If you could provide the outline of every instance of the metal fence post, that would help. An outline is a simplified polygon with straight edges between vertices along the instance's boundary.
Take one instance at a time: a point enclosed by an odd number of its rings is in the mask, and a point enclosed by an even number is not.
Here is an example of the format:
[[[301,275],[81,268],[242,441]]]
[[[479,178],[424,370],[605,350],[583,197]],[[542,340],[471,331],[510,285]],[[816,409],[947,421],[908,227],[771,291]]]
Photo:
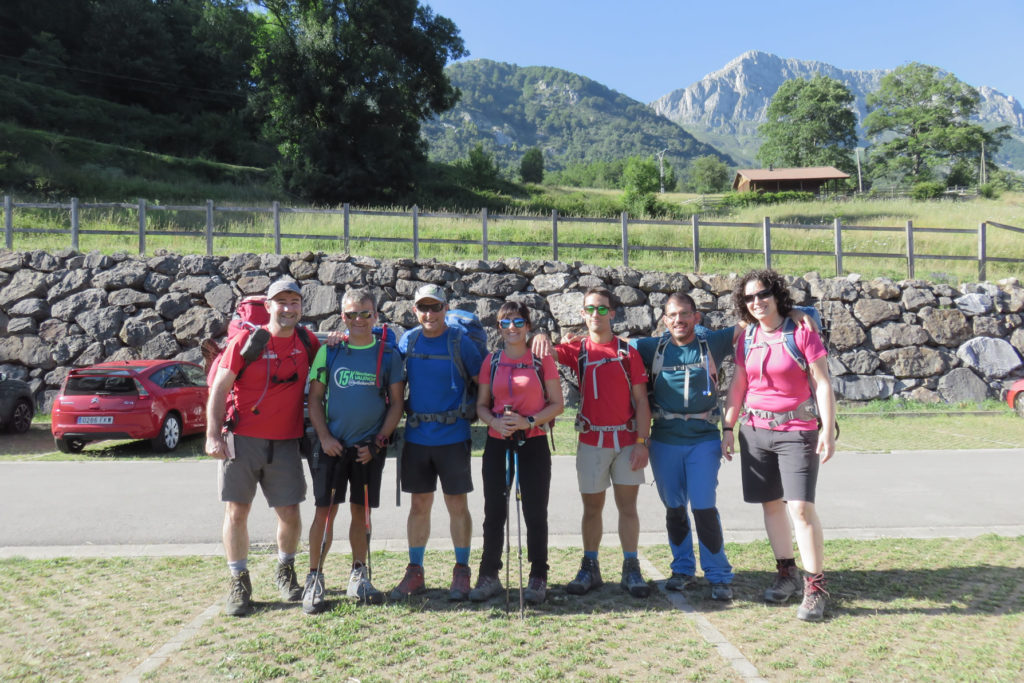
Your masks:
[[[214,207],[213,200],[208,199],[206,203],[206,223],[205,227],[206,247],[207,256],[213,256],[213,232],[214,224],[213,213]]]
[[[771,269],[771,250],[770,227],[771,224],[770,217],[764,217],[763,222],[763,244],[765,269]]]
[[[913,279],[915,275],[914,246],[913,229],[913,224],[912,220],[906,220],[906,239],[907,255],[908,279]]]
[[[347,256],[350,254],[350,203],[343,203],[343,228],[344,252]]]
[[[482,257],[484,261],[489,260],[488,229],[488,212],[486,206],[481,210],[482,230]]]
[[[413,234],[413,243],[414,259],[419,259],[419,211],[418,206],[414,205],[412,208]]]
[[[623,267],[628,267],[629,263],[629,253],[628,230],[628,212],[623,211],[621,215],[621,230],[622,252]]]
[[[13,249],[13,211],[12,200],[10,196],[6,195],[4,197],[5,242],[7,249]]]
[[[146,239],[146,200],[141,197],[138,201],[138,252],[140,256],[145,255]]]
[[[987,227],[986,222],[980,222],[978,230],[978,277],[980,283],[986,281],[986,247]]]
[[[837,217],[834,220],[834,239],[835,257],[836,277],[840,277],[843,272],[843,265],[842,261],[843,255],[842,244],[841,219]]]
[[[272,204],[272,217],[275,251],[275,255],[279,255],[282,253],[281,242],[280,215],[280,208],[279,201],[275,200]]]
[[[558,246],[558,210],[552,210],[551,218],[552,220],[552,257],[553,261],[558,261],[559,257]]]
[[[71,246],[75,251],[79,250],[79,233],[80,227],[79,204],[79,199],[75,197],[71,199]]]
[[[700,254],[699,231],[699,220],[698,216],[695,212],[691,217],[691,224],[693,251],[693,272],[696,273],[700,272]]]

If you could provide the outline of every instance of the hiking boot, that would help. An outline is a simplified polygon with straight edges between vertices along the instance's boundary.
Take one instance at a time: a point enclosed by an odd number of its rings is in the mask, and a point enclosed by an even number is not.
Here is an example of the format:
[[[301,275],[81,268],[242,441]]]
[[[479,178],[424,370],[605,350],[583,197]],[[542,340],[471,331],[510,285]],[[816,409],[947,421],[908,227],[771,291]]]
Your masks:
[[[377,605],[384,603],[384,594],[373,586],[369,579],[367,567],[361,563],[353,566],[347,591],[347,597],[356,599],[361,603]]]
[[[471,568],[466,564],[456,563],[453,568],[452,580],[448,596],[449,601],[466,601],[471,591]]]
[[[298,583],[293,561],[286,563],[279,563],[276,576],[276,584],[282,599],[288,601],[298,601],[302,599],[303,593],[303,589]]]
[[[710,596],[712,600],[721,601],[731,601],[733,598],[733,592],[731,587],[729,584],[719,583],[712,583]]]
[[[570,594],[577,595],[582,595],[593,589],[598,588],[603,585],[598,560],[584,557],[581,563],[581,567],[573,581],[569,582],[566,587],[566,591]]]
[[[396,601],[405,600],[411,596],[420,594],[425,591],[424,571],[421,565],[409,563],[407,566],[405,574],[400,583],[391,591],[389,596],[391,600]]]
[[[765,590],[764,599],[767,602],[781,604],[786,602],[793,597],[798,594],[801,588],[801,575],[799,570],[795,565],[783,566],[779,563],[778,568],[778,573],[771,586]]]
[[[545,601],[547,592],[547,585],[546,580],[538,577],[530,577],[527,588],[524,591],[524,601],[528,604],[534,606],[541,604]]]
[[[819,622],[823,620],[826,603],[826,599],[829,594],[826,590],[826,578],[820,573],[806,577],[805,581],[803,601],[797,612],[797,618],[806,621]]]
[[[232,576],[231,584],[224,608],[224,613],[229,616],[246,616],[252,611],[252,604],[251,600],[252,590],[250,578],[248,571],[242,571],[236,576]]]
[[[473,602],[484,602],[498,595],[502,592],[503,588],[499,578],[497,576],[479,575],[476,586],[473,590],[469,592],[469,600]]]
[[[622,572],[622,576],[620,584],[623,589],[629,592],[631,596],[638,598],[645,598],[649,596],[650,592],[650,587],[643,578],[641,572],[638,558],[628,558],[623,560]]]
[[[324,576],[321,572],[315,571],[310,571],[305,580],[305,586],[302,597],[303,611],[307,614],[316,614],[325,610],[327,606],[325,599],[325,589]]]
[[[671,576],[665,583],[665,589],[672,591],[680,591],[694,588],[697,584],[695,577],[688,574],[673,572]]]

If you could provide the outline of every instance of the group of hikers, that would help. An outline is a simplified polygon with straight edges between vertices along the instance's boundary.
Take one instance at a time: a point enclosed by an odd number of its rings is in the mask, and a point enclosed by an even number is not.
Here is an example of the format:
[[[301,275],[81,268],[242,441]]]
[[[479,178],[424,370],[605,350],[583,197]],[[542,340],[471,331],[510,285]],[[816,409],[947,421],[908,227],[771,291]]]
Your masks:
[[[223,541],[232,580],[224,612],[237,617],[252,612],[252,587],[247,567],[249,511],[258,485],[278,517],[276,583],[283,600],[300,601],[309,615],[327,609],[323,561],[330,548],[337,508],[349,496],[352,563],[347,596],[368,604],[383,603],[386,595],[371,584],[370,509],[378,507],[386,451],[404,414],[406,419],[399,463],[400,490],[411,495],[407,526],[409,560],[403,578],[386,597],[395,602],[425,592],[424,556],[438,480],[449,518],[454,555],[449,600],[484,602],[504,592],[499,572],[508,558],[510,499],[515,496],[525,523],[529,577],[520,599],[535,606],[548,594],[548,510],[552,465],[547,435],[564,406],[557,364],[565,365],[578,380],[576,472],[583,507],[581,564],[565,592],[580,596],[604,584],[598,558],[606,493],[612,487],[623,557],[620,586],[632,596],[645,599],[651,591],[639,565],[637,496],[649,462],[664,507],[672,562],[666,590],[697,588],[694,531],[702,570],[713,600],[733,600],[733,570],[726,555],[716,497],[720,459],[732,460],[738,437],[744,501],[761,504],[777,572],[763,599],[780,604],[802,594],[797,618],[820,622],[826,607],[822,527],[814,506],[818,466],[833,456],[836,436],[834,402],[824,349],[813,318],[794,306],[785,278],[773,270],[756,270],[741,277],[732,295],[741,325],[713,332],[704,328],[693,297],[683,292],[669,294],[663,306],[664,335],[627,341],[612,333],[618,299],[604,286],[586,290],[580,314],[587,333],[555,341],[533,329],[529,307],[508,300],[496,313],[502,348],[488,354],[450,321],[447,292],[436,284],[420,286],[412,301],[418,325],[393,343],[379,326],[377,304],[369,289],[348,288],[340,301],[347,334],[332,334],[323,345],[302,325],[302,290],[294,280],[282,279],[269,286],[265,302],[269,324],[232,338],[217,365],[208,401],[206,453],[222,460],[217,476],[224,506]],[[488,427],[482,460],[484,504],[483,547],[475,585],[469,565],[473,524],[467,496],[473,489],[470,430],[475,417]],[[302,461],[308,461],[317,509],[309,529],[309,572],[300,586],[294,563],[302,532],[299,508],[307,493]],[[734,352],[735,370],[724,408],[719,406],[718,367]],[[304,449],[304,390],[308,379],[308,417],[316,438]],[[806,576],[795,566],[791,520]]]

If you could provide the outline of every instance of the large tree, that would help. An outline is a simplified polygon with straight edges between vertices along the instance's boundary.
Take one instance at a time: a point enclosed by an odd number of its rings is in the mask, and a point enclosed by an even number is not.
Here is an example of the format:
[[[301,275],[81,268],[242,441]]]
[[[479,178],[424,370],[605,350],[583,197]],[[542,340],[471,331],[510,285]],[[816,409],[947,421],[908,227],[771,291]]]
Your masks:
[[[258,91],[256,102],[267,117],[266,134],[277,144],[282,157],[277,169],[283,188],[310,201],[326,203],[393,199],[412,186],[418,165],[425,160],[425,144],[420,135],[420,121],[453,107],[459,95],[442,70],[448,60],[460,58],[466,51],[454,23],[413,0],[262,0],[267,14],[255,70]]]
[[[702,193],[715,193],[727,190],[731,179],[729,167],[715,155],[705,155],[697,158],[692,161],[688,169],[689,187],[692,191]]]
[[[764,141],[756,155],[762,164],[786,167],[833,166],[847,172],[855,170],[853,151],[857,145],[856,118],[852,108],[854,97],[848,88],[840,81],[819,74],[810,80],[792,79],[783,83],[771,100],[767,110],[767,120],[758,130]]]
[[[977,111],[980,98],[976,90],[949,74],[943,75],[937,67],[911,62],[896,69],[883,77],[878,90],[867,97],[867,104],[870,111],[864,122],[867,135],[875,142],[870,151],[872,175],[878,178],[925,180],[933,178],[937,167],[946,168],[961,160],[979,157],[983,141],[988,145],[986,153],[993,153],[1006,134],[1006,126],[990,131],[969,120]]]

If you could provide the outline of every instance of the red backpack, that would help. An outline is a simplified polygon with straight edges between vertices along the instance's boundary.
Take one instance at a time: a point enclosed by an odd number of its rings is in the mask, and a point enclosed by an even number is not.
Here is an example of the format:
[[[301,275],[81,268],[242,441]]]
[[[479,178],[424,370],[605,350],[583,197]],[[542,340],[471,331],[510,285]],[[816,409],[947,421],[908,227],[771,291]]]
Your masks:
[[[269,313],[265,307],[266,297],[262,295],[246,296],[238,302],[233,317],[229,324],[226,337],[219,342],[215,339],[211,338],[204,341],[201,346],[207,378],[207,386],[212,386],[222,355],[228,344],[233,338],[244,332],[251,332],[262,326],[267,325],[270,321]]]

